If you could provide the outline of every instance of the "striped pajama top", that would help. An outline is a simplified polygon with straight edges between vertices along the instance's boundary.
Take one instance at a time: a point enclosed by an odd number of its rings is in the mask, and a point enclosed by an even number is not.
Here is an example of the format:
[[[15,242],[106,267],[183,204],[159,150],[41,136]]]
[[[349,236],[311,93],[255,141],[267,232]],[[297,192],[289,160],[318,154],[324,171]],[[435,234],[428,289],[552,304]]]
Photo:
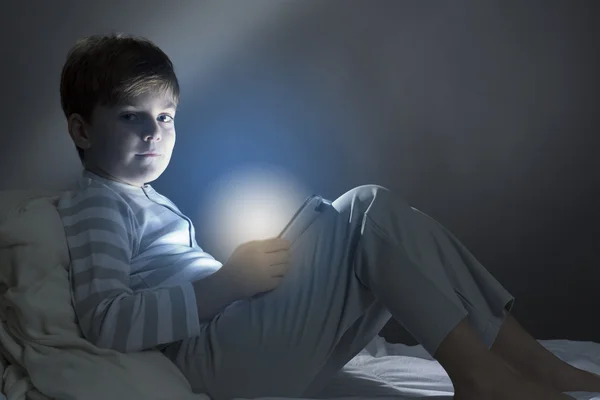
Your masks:
[[[58,201],[58,208],[64,227],[71,260],[69,273],[73,304],[79,325],[85,338],[99,347],[110,348],[123,352],[130,352],[156,348],[197,335],[200,328],[195,295],[191,282],[207,277],[223,265],[200,248],[196,242],[193,224],[171,201],[148,185],[141,188],[105,179],[86,170],[75,188],[64,192]]]

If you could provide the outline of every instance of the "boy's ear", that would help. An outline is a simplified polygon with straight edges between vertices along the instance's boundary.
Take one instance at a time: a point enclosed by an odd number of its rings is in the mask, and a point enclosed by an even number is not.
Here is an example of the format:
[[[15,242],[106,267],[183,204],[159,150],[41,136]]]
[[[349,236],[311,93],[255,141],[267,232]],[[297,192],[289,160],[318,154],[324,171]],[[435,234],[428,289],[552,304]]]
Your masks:
[[[73,141],[76,146],[82,149],[89,149],[91,146],[91,139],[89,133],[89,127],[82,116],[79,114],[74,113],[69,116],[68,121],[68,130],[71,137]]]

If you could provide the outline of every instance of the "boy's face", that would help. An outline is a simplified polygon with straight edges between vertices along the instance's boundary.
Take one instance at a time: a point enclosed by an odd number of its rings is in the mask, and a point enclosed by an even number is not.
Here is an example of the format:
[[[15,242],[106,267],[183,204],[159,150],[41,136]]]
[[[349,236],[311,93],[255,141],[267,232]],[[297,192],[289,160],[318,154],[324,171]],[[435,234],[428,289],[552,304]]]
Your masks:
[[[112,107],[98,106],[93,112],[90,124],[77,123],[77,117],[70,118],[69,122],[71,135],[78,146],[85,149],[85,167],[104,177],[136,186],[142,186],[157,179],[164,171],[169,163],[175,142],[175,134],[174,119],[177,107],[166,97],[151,92],[135,98],[124,104],[118,104]]]

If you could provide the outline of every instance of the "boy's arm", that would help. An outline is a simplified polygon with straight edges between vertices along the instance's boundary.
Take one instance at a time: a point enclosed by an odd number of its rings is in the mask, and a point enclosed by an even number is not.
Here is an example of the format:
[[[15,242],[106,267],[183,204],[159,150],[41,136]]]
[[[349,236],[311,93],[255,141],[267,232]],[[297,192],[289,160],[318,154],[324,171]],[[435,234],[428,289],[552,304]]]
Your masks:
[[[191,283],[171,287],[145,290],[134,293],[129,286],[131,256],[134,246],[135,216],[126,202],[117,195],[106,190],[88,188],[85,195],[76,199],[69,208],[61,209],[71,257],[71,279],[74,307],[84,336],[97,346],[127,352],[143,350],[194,336],[199,333],[199,320],[194,289]]]

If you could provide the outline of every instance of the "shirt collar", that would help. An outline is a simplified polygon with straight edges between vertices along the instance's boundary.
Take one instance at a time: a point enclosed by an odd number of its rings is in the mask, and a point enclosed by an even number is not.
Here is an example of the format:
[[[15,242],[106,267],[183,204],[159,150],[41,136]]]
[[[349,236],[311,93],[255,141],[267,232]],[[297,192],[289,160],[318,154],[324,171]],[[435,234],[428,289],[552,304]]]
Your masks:
[[[105,178],[94,173],[89,170],[85,169],[83,170],[80,182],[86,185],[92,182],[90,181],[95,181],[103,184],[118,190],[130,192],[135,193],[141,193],[151,191],[153,191],[152,185],[146,184],[142,187],[138,187],[120,182],[106,178]]]

